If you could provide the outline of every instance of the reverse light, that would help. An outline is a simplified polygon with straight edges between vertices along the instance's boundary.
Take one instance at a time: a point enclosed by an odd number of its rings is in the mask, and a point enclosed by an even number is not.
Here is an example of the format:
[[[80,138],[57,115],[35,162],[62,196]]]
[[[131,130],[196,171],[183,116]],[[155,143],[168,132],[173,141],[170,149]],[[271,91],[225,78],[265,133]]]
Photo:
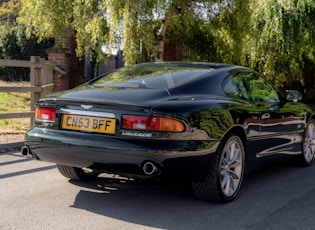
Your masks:
[[[56,113],[56,109],[51,107],[36,107],[35,114],[35,119],[40,121],[44,121],[53,122],[55,121]]]
[[[141,116],[127,115],[123,115],[122,117],[121,128],[124,129],[134,130],[153,131],[175,132],[182,132],[186,129],[185,128],[184,124],[179,121],[169,118],[162,117],[156,116]]]

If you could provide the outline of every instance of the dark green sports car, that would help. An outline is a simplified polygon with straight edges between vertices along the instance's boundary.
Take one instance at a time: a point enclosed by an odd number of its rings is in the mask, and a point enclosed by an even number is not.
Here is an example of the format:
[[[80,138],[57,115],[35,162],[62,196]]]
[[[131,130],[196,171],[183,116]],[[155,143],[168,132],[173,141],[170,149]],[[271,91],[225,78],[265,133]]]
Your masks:
[[[56,163],[61,174],[73,180],[88,180],[93,179],[103,172],[122,175],[145,177],[183,177],[191,181],[194,194],[201,199],[219,202],[229,202],[235,198],[241,186],[244,173],[265,165],[271,161],[294,156],[304,165],[309,165],[313,162],[315,147],[315,124],[313,110],[299,102],[301,95],[298,91],[288,90],[282,95],[260,75],[253,70],[239,66],[221,64],[177,62],[173,63],[146,63],[122,68],[95,79],[71,90],[53,94],[37,101],[34,127],[27,132],[22,154],[44,161]]]

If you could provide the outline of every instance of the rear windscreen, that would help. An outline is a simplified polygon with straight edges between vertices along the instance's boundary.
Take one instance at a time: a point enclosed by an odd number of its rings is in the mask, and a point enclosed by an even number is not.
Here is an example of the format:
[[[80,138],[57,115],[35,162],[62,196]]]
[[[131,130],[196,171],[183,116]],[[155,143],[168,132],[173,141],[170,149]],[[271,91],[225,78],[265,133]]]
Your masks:
[[[143,65],[138,65],[127,67],[121,68],[116,71],[102,77],[92,82],[93,86],[105,87],[124,88],[136,88],[169,89],[174,87],[185,83],[201,76],[214,70],[213,69],[196,67],[190,66],[166,65],[150,64],[152,65],[147,64]]]

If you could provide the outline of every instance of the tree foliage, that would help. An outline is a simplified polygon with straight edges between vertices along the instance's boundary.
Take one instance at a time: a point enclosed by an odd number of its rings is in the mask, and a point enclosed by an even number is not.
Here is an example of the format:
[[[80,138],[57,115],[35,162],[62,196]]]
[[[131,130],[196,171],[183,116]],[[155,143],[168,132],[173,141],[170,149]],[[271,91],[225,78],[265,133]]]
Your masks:
[[[305,79],[303,75],[307,63],[314,65],[315,57],[315,4],[314,0],[292,0],[288,1],[276,0],[257,0],[252,2],[251,6],[252,10],[251,21],[251,32],[248,36],[249,44],[246,49],[250,62],[251,66],[263,73],[279,86],[289,85],[295,82],[305,83]]]
[[[105,0],[105,4],[108,8],[108,15],[107,19],[110,30],[109,37],[110,44],[117,42],[117,36],[121,35],[126,63],[135,63],[140,59],[141,51],[139,47],[145,48],[148,53],[149,59],[154,60],[161,50],[157,50],[156,44],[160,42],[158,41],[166,39],[166,41],[179,40],[184,41],[189,39],[197,27],[201,26],[201,21],[206,11],[206,7],[210,6],[210,2],[218,2],[216,1],[204,1],[182,0],[150,0],[146,1],[136,0],[137,1],[129,0],[124,1],[110,0]],[[203,8],[203,12],[199,11]]]
[[[197,26],[201,26],[203,17],[206,11],[210,9],[212,2],[218,2],[218,0],[206,1],[182,0],[149,0],[145,1],[139,0],[88,0],[84,1],[80,0],[14,0],[14,6],[18,13],[17,20],[21,26],[25,26],[28,37],[34,34],[41,39],[47,37],[54,37],[63,33],[65,29],[73,31],[76,35],[77,47],[77,54],[81,57],[84,53],[97,52],[99,57],[102,57],[101,48],[105,46],[108,52],[123,47],[125,60],[127,64],[135,63],[140,60],[141,52],[140,47],[145,48],[152,60],[156,55],[156,31],[160,29],[161,25],[165,20],[165,16],[169,13],[169,29],[167,29],[167,35],[169,39],[188,38]]]
[[[95,0],[89,0],[85,1],[77,0],[14,0],[14,6],[18,12],[17,22],[22,26],[26,28],[26,34],[29,38],[33,35],[37,36],[41,40],[45,38],[52,38],[57,37],[66,33],[71,33],[75,32],[77,44],[77,52],[78,56],[82,56],[89,51],[95,52],[99,55],[101,55],[100,47],[103,45],[104,38],[107,33],[107,28],[105,18],[106,9],[101,1]]]
[[[178,41],[184,44],[185,60],[221,62],[249,66],[261,72],[279,86],[291,85],[295,82],[308,83],[303,74],[315,64],[315,0],[171,0],[30,0],[10,0],[11,7],[18,16],[17,21],[20,27],[25,28],[26,33],[29,37],[33,35],[37,36],[41,39],[58,36],[68,30],[75,34],[77,45],[77,55],[81,56],[87,53],[92,53],[101,58],[105,55],[102,50],[105,46],[108,53],[121,48],[124,52],[124,59],[126,64],[132,64],[140,61],[141,55],[141,50],[145,49],[150,60],[160,60],[155,58],[160,51],[157,46],[163,47],[165,42]]]
[[[18,26],[15,19],[16,15],[13,10],[15,9],[7,7],[7,1],[4,2],[0,2],[0,17],[1,15],[0,24],[0,58],[3,59],[29,60],[29,55],[36,55],[44,53],[45,49],[51,46],[53,42],[52,40],[43,39],[41,43],[37,43],[37,39],[32,35],[28,41],[25,37],[25,28]],[[22,81],[29,80],[29,68],[23,68],[5,67],[1,66],[0,69],[0,79],[8,81]]]
[[[204,19],[199,19],[197,25],[193,27],[192,33],[187,37],[186,42],[196,55],[198,61],[207,61],[228,63],[232,64],[247,65],[247,59],[243,48],[247,46],[246,36],[249,32],[249,21],[250,11],[249,4],[250,0],[237,0],[235,1],[228,1],[214,2],[211,4],[208,3],[208,8],[206,12],[207,21],[205,23]]]
[[[16,30],[14,26],[8,21],[3,22],[5,23],[0,24],[0,58],[3,59],[21,59],[21,54],[23,47],[23,43],[21,33],[21,31]],[[23,68],[15,69],[17,68],[7,67],[0,67],[0,79],[3,80],[25,80],[29,74],[29,69],[28,72]]]

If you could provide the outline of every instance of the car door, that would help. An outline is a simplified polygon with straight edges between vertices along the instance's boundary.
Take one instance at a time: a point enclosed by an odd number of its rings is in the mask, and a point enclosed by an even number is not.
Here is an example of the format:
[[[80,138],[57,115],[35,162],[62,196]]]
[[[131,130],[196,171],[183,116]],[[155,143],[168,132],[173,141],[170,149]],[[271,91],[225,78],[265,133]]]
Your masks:
[[[248,90],[250,99],[254,105],[254,107],[257,112],[260,130],[259,137],[259,145],[256,157],[278,154],[291,154],[293,149],[294,144],[300,141],[297,134],[298,127],[301,121],[299,114],[292,109],[290,107],[289,103],[282,101],[279,93],[262,77],[254,72],[242,72],[242,77],[247,90]]]

